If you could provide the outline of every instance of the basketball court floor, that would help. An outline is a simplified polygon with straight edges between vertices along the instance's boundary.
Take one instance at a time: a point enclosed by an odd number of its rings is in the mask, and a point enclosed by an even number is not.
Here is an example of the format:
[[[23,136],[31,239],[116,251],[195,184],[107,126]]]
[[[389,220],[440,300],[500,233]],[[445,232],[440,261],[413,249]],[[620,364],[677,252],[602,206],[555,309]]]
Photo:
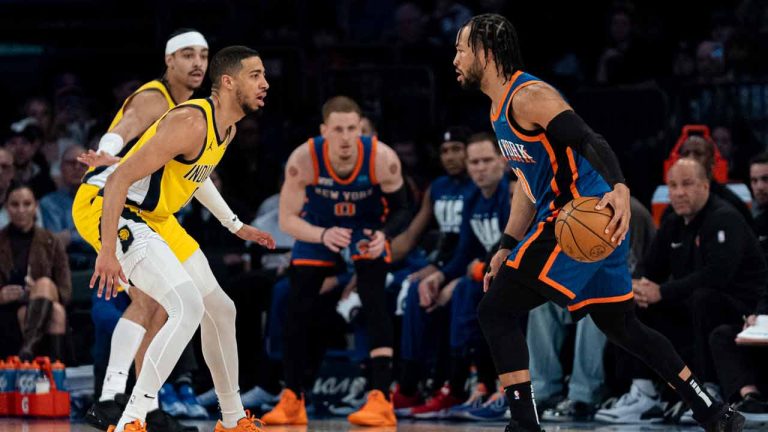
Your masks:
[[[309,426],[267,426],[265,431],[272,432],[375,432],[379,431],[418,432],[435,432],[439,431],[454,432],[503,432],[505,423],[465,423],[419,422],[401,421],[397,428],[367,428],[353,427],[342,419],[312,420]],[[546,423],[542,426],[547,432],[590,431],[617,432],[674,432],[703,431],[697,427],[683,427],[664,425],[644,425],[640,426],[622,425],[608,425],[593,423]],[[96,432],[97,430],[83,423],[72,423],[64,421],[6,419],[0,419],[0,432]],[[215,422],[186,422],[184,423],[197,425],[200,432],[213,432]],[[749,431],[768,430],[768,425],[749,427]]]

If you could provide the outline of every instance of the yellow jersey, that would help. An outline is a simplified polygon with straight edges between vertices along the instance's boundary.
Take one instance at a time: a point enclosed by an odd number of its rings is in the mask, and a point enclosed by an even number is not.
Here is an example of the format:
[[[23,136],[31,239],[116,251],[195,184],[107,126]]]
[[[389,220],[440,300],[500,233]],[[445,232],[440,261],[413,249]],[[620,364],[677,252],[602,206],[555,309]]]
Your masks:
[[[109,132],[116,126],[123,117],[125,108],[136,95],[145,91],[159,91],[165,98],[168,104],[168,109],[174,108],[177,104],[172,97],[169,90],[163,80],[156,79],[148,82],[142,85],[127,98],[123,103],[121,107],[113,119],[108,129]]]
[[[199,153],[194,160],[186,160],[179,156],[169,161],[162,167],[153,173],[131,185],[127,194],[126,206],[147,220],[159,220],[172,216],[188,203],[201,183],[205,181],[218,164],[226,151],[231,136],[231,129],[227,130],[223,138],[219,134],[214,121],[215,108],[212,99],[193,99],[178,105],[176,109],[183,107],[193,107],[202,111],[207,123],[207,132]],[[169,114],[167,113],[148,128],[135,144],[121,160],[120,165],[127,160],[155,136],[159,123]],[[95,178],[103,176],[103,183],[118,165],[114,165]],[[100,180],[102,189],[98,194],[103,195],[103,184]]]
[[[125,100],[113,119],[108,129],[108,132],[112,131],[124,116],[124,112],[126,107],[129,103],[136,95],[145,91],[158,91],[163,95],[168,104],[168,110],[172,109],[178,105],[171,95],[169,90],[164,81],[157,79],[148,82],[142,85],[127,98]],[[92,181],[92,178],[106,170],[106,166],[100,167],[89,167],[84,176],[82,182],[98,186],[104,186],[97,181]],[[122,149],[116,156],[121,157],[125,155],[138,140],[141,134],[139,136],[125,143]]]

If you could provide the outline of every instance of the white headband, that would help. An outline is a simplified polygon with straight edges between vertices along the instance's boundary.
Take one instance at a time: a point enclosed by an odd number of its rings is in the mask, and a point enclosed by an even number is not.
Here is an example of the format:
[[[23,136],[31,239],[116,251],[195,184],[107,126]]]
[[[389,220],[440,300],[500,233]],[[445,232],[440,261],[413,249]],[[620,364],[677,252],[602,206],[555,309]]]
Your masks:
[[[202,34],[196,31],[191,31],[177,35],[169,39],[166,44],[165,54],[168,55],[173,53],[181,49],[193,46],[200,46],[208,48],[208,45],[206,40]]]

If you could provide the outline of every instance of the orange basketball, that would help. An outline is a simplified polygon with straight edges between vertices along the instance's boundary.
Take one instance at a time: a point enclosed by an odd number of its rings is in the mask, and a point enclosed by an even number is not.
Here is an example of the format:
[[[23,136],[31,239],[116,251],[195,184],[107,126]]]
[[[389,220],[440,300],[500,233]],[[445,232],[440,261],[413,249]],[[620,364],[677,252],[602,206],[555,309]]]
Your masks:
[[[610,235],[604,233],[606,227],[613,216],[613,209],[609,206],[597,211],[595,207],[600,198],[592,197],[580,197],[569,202],[562,208],[555,223],[555,235],[558,243],[563,251],[570,257],[577,261],[584,262],[596,262],[604,259],[613,252],[615,245],[610,240]]]

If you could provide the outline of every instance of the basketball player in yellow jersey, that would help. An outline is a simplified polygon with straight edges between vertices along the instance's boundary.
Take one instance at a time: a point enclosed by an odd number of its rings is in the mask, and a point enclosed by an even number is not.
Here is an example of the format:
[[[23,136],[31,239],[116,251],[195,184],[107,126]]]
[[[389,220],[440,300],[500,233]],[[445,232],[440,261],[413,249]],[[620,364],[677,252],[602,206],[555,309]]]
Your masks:
[[[91,286],[98,282],[99,289],[108,291],[130,279],[141,290],[160,303],[168,315],[168,319],[148,347],[143,366],[126,408],[117,426],[110,427],[109,431],[146,431],[144,422],[147,411],[197,327],[201,325],[203,353],[212,375],[223,418],[216,426],[216,432],[260,431],[256,419],[245,414],[239,394],[237,350],[235,336],[235,306],[216,281],[205,257],[198,248],[182,263],[168,245],[177,242],[178,232],[167,232],[166,226],[204,183],[223,155],[235,133],[235,123],[247,114],[263,106],[268,87],[263,64],[257,52],[246,47],[234,46],[223,49],[213,57],[210,66],[212,93],[211,98],[191,100],[171,110],[149,128],[109,175],[104,187],[92,205],[92,212],[101,218],[101,245]],[[267,234],[245,226],[237,233],[240,237],[273,248],[274,240]]]
[[[73,219],[80,233],[93,244],[98,242],[98,221],[89,220],[91,202],[103,185],[106,166],[119,162],[119,157],[129,150],[143,132],[169,109],[179,103],[187,101],[202,83],[208,64],[208,44],[203,35],[192,29],[179,29],[170,36],[166,44],[165,55],[166,69],[162,77],[145,83],[125,100],[111,123],[107,133],[100,140],[98,150],[83,154],[78,159],[90,167],[77,193],[73,207]],[[167,318],[159,304],[138,290],[130,291],[131,303],[115,327],[101,394],[86,415],[86,422],[105,431],[109,424],[118,421],[122,407],[114,400],[116,394],[125,392],[129,369],[135,357],[135,374],[139,374],[146,347]],[[183,429],[173,419],[159,411],[152,410],[147,418],[151,429],[156,424],[172,432]],[[186,259],[178,250],[173,250],[181,261]],[[233,220],[230,212],[222,216],[227,221]]]

